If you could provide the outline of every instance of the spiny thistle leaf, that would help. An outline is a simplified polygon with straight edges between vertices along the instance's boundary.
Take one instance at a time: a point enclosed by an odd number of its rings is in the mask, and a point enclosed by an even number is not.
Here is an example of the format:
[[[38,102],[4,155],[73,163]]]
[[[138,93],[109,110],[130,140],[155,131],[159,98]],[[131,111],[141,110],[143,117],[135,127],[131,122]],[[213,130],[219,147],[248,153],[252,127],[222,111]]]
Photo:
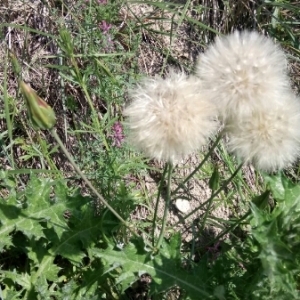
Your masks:
[[[18,253],[25,253],[28,258],[29,265],[25,272],[24,271],[8,270],[0,273],[2,278],[11,278],[12,281],[20,285],[26,290],[30,290],[34,293],[38,293],[43,299],[50,298],[47,291],[48,287],[48,281],[54,282],[58,282],[58,272],[62,269],[55,264],[55,260],[59,255],[69,260],[71,264],[79,266],[82,262],[83,257],[86,257],[89,248],[93,246],[101,234],[100,229],[103,223],[103,219],[94,215],[94,209],[88,204],[92,200],[87,197],[83,197],[78,193],[68,197],[66,187],[62,181],[52,181],[48,179],[39,179],[35,176],[32,176],[25,190],[22,194],[11,193],[14,197],[8,196],[7,199],[0,199],[0,216],[1,222],[0,229],[1,243],[6,251],[9,246],[17,249]],[[55,185],[54,192],[50,195],[51,187]],[[30,280],[24,281],[29,276]]]
[[[20,274],[15,271],[17,270],[11,271],[9,271],[1,270],[1,275],[3,276],[2,281],[5,277],[5,279],[10,279],[15,283],[19,284],[21,286],[26,289],[30,289],[31,284],[30,275],[26,273]]]
[[[269,176],[267,180],[270,184],[271,190],[275,199],[278,200],[276,207],[272,212],[264,211],[253,205],[252,210],[253,214],[253,218],[252,222],[253,226],[252,233],[260,247],[260,257],[264,272],[263,277],[267,277],[270,282],[271,289],[273,293],[283,293],[291,299],[299,299],[300,294],[297,290],[298,284],[298,278],[297,276],[300,272],[300,186],[293,183],[281,175]]]
[[[63,217],[63,212],[66,208],[65,203],[61,202],[56,202],[50,199],[49,195],[51,186],[53,184],[50,180],[44,179],[39,179],[33,175],[24,193],[25,199],[20,200],[9,196],[6,200],[0,198],[0,217],[1,221],[0,232],[0,236],[7,239],[12,231],[20,231],[30,238],[34,236],[37,239],[44,237],[43,228],[40,222],[48,222],[56,226],[58,231],[62,231],[61,228],[65,227],[65,221]]]
[[[203,269],[195,275],[194,271],[188,271],[181,266],[180,255],[179,250],[181,241],[179,235],[174,235],[169,242],[163,242],[161,251],[153,257],[151,252],[147,252],[141,247],[142,243],[130,243],[122,249],[117,249],[110,246],[106,249],[91,249],[93,255],[105,261],[104,268],[99,272],[98,279],[101,272],[103,277],[108,271],[115,274],[115,284],[119,289],[122,294],[133,283],[138,280],[141,275],[146,274],[152,276],[152,283],[150,287],[150,295],[159,293],[166,291],[175,286],[178,286],[186,291],[190,299],[210,299],[211,295],[207,290],[205,282],[207,279],[207,270]]]
[[[272,191],[272,193],[274,197],[277,201],[284,200],[285,198],[285,188],[283,184],[283,176],[271,176],[266,175],[264,178],[266,183]]]

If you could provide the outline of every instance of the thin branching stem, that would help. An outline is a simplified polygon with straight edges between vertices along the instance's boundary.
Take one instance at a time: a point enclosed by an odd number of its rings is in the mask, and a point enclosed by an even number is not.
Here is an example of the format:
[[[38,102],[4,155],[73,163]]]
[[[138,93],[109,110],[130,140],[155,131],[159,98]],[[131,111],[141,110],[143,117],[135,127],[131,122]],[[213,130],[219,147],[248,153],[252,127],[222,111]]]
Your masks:
[[[41,148],[41,153],[42,151],[43,157],[44,157],[51,168],[53,170],[58,171],[57,173],[60,178],[62,178],[63,177],[56,166],[51,159],[49,155],[49,154],[48,150],[45,144],[42,139],[39,131],[37,131],[36,134],[38,142]]]
[[[94,107],[93,103],[87,88],[86,83],[83,78],[80,71],[77,63],[72,53],[71,59],[71,63],[72,63],[76,71],[76,74],[78,78],[78,80],[82,88],[87,100],[89,105],[92,112],[92,118],[95,123],[96,123],[98,131],[101,136],[103,143],[107,151],[110,151],[109,146],[105,137],[101,129],[101,128],[96,111]]]
[[[214,244],[218,241],[224,236],[238,226],[250,216],[252,212],[250,211],[252,210],[248,210],[243,216],[228,228],[224,231],[219,234],[211,243]]]
[[[165,178],[168,169],[168,165],[166,162],[164,169],[161,180],[160,181],[159,189],[158,190],[156,202],[154,215],[152,223],[152,244],[154,248],[155,238],[155,232],[157,216],[158,209],[161,192],[163,187]]]
[[[222,185],[216,192],[212,194],[210,198],[201,205],[185,216],[178,222],[174,225],[174,227],[188,218],[195,213],[205,205],[208,203],[209,203],[223,191],[233,179],[239,172],[243,165],[243,163],[241,163],[237,168],[234,173],[230,176],[230,178],[225,181]],[[207,212],[208,215],[208,209],[206,212]],[[207,220],[207,215],[206,218]]]
[[[221,139],[223,135],[223,132],[219,132],[221,133],[217,136],[217,138],[208,152],[205,156],[204,158],[198,166],[182,181],[174,191],[172,194],[172,195],[176,194],[179,190],[181,188],[198,172],[207,160],[211,155],[215,148],[217,146]]]
[[[163,218],[162,222],[162,226],[156,248],[159,249],[160,246],[162,242],[164,236],[168,213],[170,204],[171,196],[171,180],[172,176],[173,166],[171,162],[169,162],[167,163],[168,167],[168,175],[167,190],[166,201],[165,205]]]
[[[71,164],[75,170],[81,177],[93,192],[106,207],[115,215],[117,219],[121,221],[125,226],[129,227],[126,221],[117,213],[113,207],[109,205],[107,201],[99,193],[88,179],[78,167],[68,151],[57,134],[54,129],[51,129],[50,132],[59,145],[62,150]]]
[[[4,71],[3,90],[3,94],[4,106],[6,121],[8,131],[8,135],[10,143],[10,155],[9,160],[11,163],[12,168],[14,169],[15,166],[13,152],[13,146],[12,148],[13,142],[13,136],[12,132],[13,132],[11,119],[10,116],[9,103],[9,99],[7,89],[8,88],[7,83],[7,68],[8,68],[7,64],[4,64]]]

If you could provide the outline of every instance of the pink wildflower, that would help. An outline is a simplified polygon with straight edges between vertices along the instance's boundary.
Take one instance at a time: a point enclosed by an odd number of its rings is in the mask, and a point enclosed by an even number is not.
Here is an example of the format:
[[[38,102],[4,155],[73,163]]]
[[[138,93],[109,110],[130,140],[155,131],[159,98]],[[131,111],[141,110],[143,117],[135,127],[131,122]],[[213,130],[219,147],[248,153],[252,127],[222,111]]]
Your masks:
[[[123,134],[123,128],[120,122],[118,121],[113,124],[112,129],[113,134],[109,136],[113,139],[113,141],[112,146],[116,146],[116,147],[120,148],[125,136]]]
[[[111,24],[106,24],[108,23],[104,20],[103,20],[101,25],[99,26],[100,28],[103,32],[103,34],[107,34],[109,30],[110,30],[112,26]]]

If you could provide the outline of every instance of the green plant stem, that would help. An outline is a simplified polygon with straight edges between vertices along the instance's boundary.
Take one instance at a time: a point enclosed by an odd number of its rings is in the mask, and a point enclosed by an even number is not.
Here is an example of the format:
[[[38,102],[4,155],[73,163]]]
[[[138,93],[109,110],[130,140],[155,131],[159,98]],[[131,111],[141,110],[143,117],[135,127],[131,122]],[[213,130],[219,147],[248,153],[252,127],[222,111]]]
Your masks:
[[[49,156],[49,152],[47,148],[43,142],[40,135],[39,131],[37,131],[37,136],[39,144],[40,144],[42,153],[52,170],[59,171],[55,164],[53,162]],[[59,173],[61,172],[58,172],[60,178],[62,178],[61,174]]]
[[[10,159],[11,165],[13,169],[15,168],[13,152],[13,142],[12,128],[12,124],[10,116],[9,106],[9,102],[7,90],[7,69],[8,67],[6,63],[4,65],[4,71],[3,90],[4,106],[6,122],[8,131],[8,135],[10,143]]]
[[[213,241],[214,242],[209,242],[213,244],[214,244],[218,241],[224,236],[235,228],[239,225],[251,215],[252,211],[250,210],[248,211],[246,211],[248,212],[243,215],[245,216],[243,216],[232,225],[224,231],[217,236]]]
[[[167,192],[166,201],[165,205],[163,218],[162,222],[162,226],[156,248],[159,249],[160,246],[164,236],[168,213],[170,204],[171,196],[171,182],[173,166],[171,162],[169,162],[167,163],[168,167],[168,173]]]
[[[77,79],[82,88],[87,100],[89,105],[92,112],[92,118],[93,120],[96,124],[100,134],[105,147],[108,152],[109,150],[109,146],[105,137],[101,129],[101,128],[96,111],[93,104],[92,100],[88,92],[88,90],[85,82],[81,74],[77,63],[74,57],[73,53],[72,52],[70,59],[73,66],[74,66],[77,77]]]
[[[51,129],[50,132],[57,142],[64,153],[75,170],[81,177],[89,187],[104,205],[115,215],[117,219],[121,221],[125,226],[129,227],[127,223],[107,202],[99,193],[94,187],[92,184],[78,167],[68,151],[57,134],[54,129]]]
[[[185,5],[179,16],[180,16],[179,20],[174,21],[176,14],[173,14],[172,18],[171,16],[171,23],[170,21],[171,26],[170,35],[170,44],[166,53],[163,65],[161,69],[161,71],[160,75],[162,75],[168,62],[171,51],[172,47],[173,49],[173,43],[175,39],[176,41],[176,32],[174,38],[173,37],[174,27],[173,29],[175,22],[176,24],[175,26],[179,28],[182,24],[184,20],[186,15],[187,15],[187,11],[190,5],[191,0],[187,0],[189,1],[186,1]]]
[[[156,223],[158,207],[161,193],[163,186],[166,173],[168,169],[168,164],[165,164],[164,170],[163,172],[158,191],[156,202],[154,215],[152,223],[152,245],[154,248],[155,234]]]
[[[201,168],[210,156],[214,150],[216,146],[217,146],[223,135],[223,132],[219,132],[221,133],[217,136],[217,138],[208,152],[204,158],[199,165],[195,168],[193,172],[192,172],[185,178],[183,182],[180,183],[177,188],[176,188],[172,194],[173,195],[177,193],[180,188],[181,188],[195,175]]]
[[[210,197],[208,201],[208,206],[206,207],[202,222],[201,227],[199,230],[199,235],[201,235],[204,230],[208,216],[209,213],[212,206],[214,197]]]
[[[210,198],[201,205],[185,216],[178,222],[174,225],[174,227],[192,215],[208,203],[212,202],[213,199],[220,194],[221,191],[225,189],[228,185],[239,172],[243,165],[243,163],[241,163],[237,168],[233,174],[232,174],[228,180],[226,180],[218,190],[210,196]],[[206,216],[205,223],[208,215],[208,214],[207,209],[206,214]]]
[[[101,128],[98,118],[97,114],[93,105],[92,100],[90,97],[89,92],[88,94],[87,88],[84,82],[82,82],[82,88],[85,94],[87,99],[93,115],[95,120],[96,120],[99,132],[99,133],[101,136],[103,143],[105,147],[108,152],[110,151],[110,149],[105,136],[102,131]]]
[[[68,135],[67,126],[66,110],[67,112],[66,105],[66,98],[65,89],[65,85],[63,77],[59,74],[60,86],[60,95],[62,100],[62,104],[64,121],[64,127],[65,137],[65,141],[67,141],[67,133]],[[62,66],[63,66],[63,57],[62,57],[60,49],[58,49],[58,57],[59,65]]]

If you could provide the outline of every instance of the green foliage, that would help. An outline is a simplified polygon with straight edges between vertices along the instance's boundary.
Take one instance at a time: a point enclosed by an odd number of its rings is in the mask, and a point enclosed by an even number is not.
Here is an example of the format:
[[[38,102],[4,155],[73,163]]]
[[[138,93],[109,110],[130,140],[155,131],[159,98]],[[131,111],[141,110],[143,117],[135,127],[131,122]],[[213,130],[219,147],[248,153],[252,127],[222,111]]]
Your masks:
[[[66,295],[71,299],[83,298],[88,299],[100,299],[102,294],[118,300],[120,295],[125,296],[127,290],[143,275],[151,276],[151,283],[148,287],[148,295],[158,295],[177,285],[186,299],[208,299],[226,299],[233,296],[237,299],[298,299],[300,295],[297,291],[299,270],[299,209],[300,186],[293,184],[284,177],[267,177],[266,179],[274,195],[280,195],[276,206],[272,211],[252,205],[251,234],[241,244],[238,240],[224,241],[216,256],[203,255],[199,263],[192,264],[181,255],[181,238],[179,233],[173,235],[168,241],[164,240],[158,252],[150,249],[142,238],[132,238],[128,243],[122,234],[122,227],[111,213],[103,211],[98,217],[95,213],[91,198],[83,197],[77,192],[70,196],[64,182],[59,180],[39,179],[33,174],[25,190],[19,193],[15,189],[14,185],[10,185],[10,194],[0,202],[1,233],[1,281],[4,287],[3,291],[5,299],[21,299],[25,297],[32,299],[44,299]]]
[[[88,299],[178,299],[241,299],[299,299],[300,251],[299,247],[300,207],[300,186],[291,182],[283,176],[264,176],[263,184],[257,171],[252,187],[242,171],[223,189],[223,182],[236,171],[236,163],[220,143],[203,170],[194,175],[207,181],[212,192],[221,191],[219,200],[214,197],[195,209],[204,211],[203,215],[191,223],[193,237],[191,241],[182,240],[181,233],[170,230],[157,249],[151,245],[156,243],[156,229],[161,228],[159,217],[152,221],[151,191],[144,181],[146,171],[151,169],[159,179],[162,171],[135,153],[124,142],[120,148],[113,144],[112,126],[118,120],[122,121],[122,109],[127,99],[126,89],[142,77],[137,61],[142,58],[148,72],[156,64],[155,57],[147,69],[147,55],[153,51],[160,59],[158,69],[162,74],[167,66],[177,66],[189,71],[193,68],[187,57],[202,51],[217,34],[229,32],[236,28],[263,28],[289,50],[289,57],[295,61],[299,60],[298,22],[299,8],[288,1],[240,1],[232,6],[230,1],[206,1],[204,6],[195,1],[109,1],[80,1],[62,1],[41,1],[44,12],[51,11],[49,23],[56,28],[31,28],[34,24],[21,26],[9,17],[0,26],[16,48],[25,75],[49,72],[48,86],[37,86],[44,79],[31,77],[33,87],[51,93],[42,96],[52,105],[58,116],[58,132],[64,130],[65,139],[79,166],[112,207],[129,223],[129,228],[121,224],[115,216],[92,196],[86,196],[87,190],[79,191],[80,181],[69,170],[52,140],[47,134],[34,136],[24,122],[18,96],[10,92],[16,90],[9,72],[8,58],[4,62],[4,83],[0,90],[0,118],[5,121],[0,123],[0,161],[7,171],[0,171],[0,298],[4,300],[13,299]],[[192,47],[193,51],[176,55],[172,47],[182,24],[187,28],[187,48]],[[232,218],[226,221],[211,215],[211,211],[222,203],[230,206]],[[218,224],[218,236],[202,241],[209,224]],[[147,6],[144,16],[138,16],[133,8],[134,2]],[[40,49],[34,51],[34,57],[28,56],[35,40],[39,40]],[[38,18],[26,17],[26,22],[35,19],[34,26],[42,23]],[[165,180],[161,180],[160,194],[165,195]],[[145,216],[138,217],[141,207],[149,210]],[[22,0],[22,10],[27,13],[28,5]],[[141,51],[142,42],[147,45],[147,52]],[[141,283],[142,278],[148,278],[148,284]],[[169,37],[170,43],[159,43]],[[51,178],[42,178],[47,171]],[[175,178],[182,183],[185,178]],[[294,181],[299,181],[297,173]]]
[[[207,290],[205,282],[207,277],[207,269],[196,268],[192,270],[185,270],[182,266],[180,250],[181,242],[180,235],[176,234],[169,241],[162,244],[161,249],[157,255],[153,255],[153,253],[145,248],[143,240],[139,239],[133,241],[121,249],[111,247],[104,250],[94,249],[91,252],[97,257],[105,260],[106,264],[105,270],[109,270],[118,269],[119,275],[115,283],[119,285],[121,294],[136,281],[141,275],[146,274],[151,275],[152,282],[149,288],[149,295],[160,293],[168,290],[176,285],[187,291],[188,299],[197,299],[198,296],[209,298],[211,297]]]
[[[257,294],[259,299],[263,299],[263,295],[267,295],[281,297],[285,299],[299,299],[300,295],[298,291],[300,270],[300,232],[299,228],[300,224],[300,185],[294,184],[282,175],[277,176],[266,177],[266,181],[269,185],[276,202],[275,208],[271,211],[258,209],[256,206],[252,206],[253,218],[252,222],[253,227],[252,232],[253,236],[259,244],[259,257],[263,267],[261,276],[267,278],[269,288],[264,288],[265,291]]]
[[[45,300],[51,294],[56,295],[57,291],[51,291],[50,284],[59,286],[62,280],[70,281],[74,274],[73,270],[83,267],[84,259],[88,259],[88,250],[98,242],[99,243],[101,235],[100,227],[105,226],[113,231],[119,224],[113,219],[108,220],[110,225],[106,225],[107,217],[96,216],[90,198],[85,198],[77,193],[71,196],[66,195],[67,190],[62,181],[52,181],[48,179],[38,179],[33,175],[24,192],[16,197],[11,193],[7,199],[1,199],[1,208],[0,212],[1,220],[1,245],[3,266],[1,273],[2,281],[10,291],[16,283],[16,291],[24,291],[25,295],[35,295]],[[10,252],[17,256],[21,256],[23,261],[20,265],[16,262],[11,263]],[[63,268],[63,275],[58,275]],[[50,193],[54,185],[54,191]]]
[[[195,299],[198,294],[210,298],[205,286],[206,272],[205,268],[186,270],[182,266],[180,250],[181,242],[179,234],[173,236],[169,242],[164,241],[159,252],[156,256],[146,247],[142,239],[134,239],[125,246],[120,242],[114,243],[112,237],[117,236],[120,226],[110,213],[104,213],[100,216],[95,216],[93,207],[90,198],[85,198],[77,193],[71,196],[67,196],[67,190],[62,181],[53,181],[32,176],[25,190],[15,198],[13,191],[7,199],[1,199],[1,227],[0,231],[1,237],[2,263],[1,278],[5,287],[4,293],[15,291],[14,296],[19,299],[18,295],[24,295],[33,299],[46,299],[51,296],[61,297],[66,289],[72,290],[73,296],[69,299],[78,299],[79,295],[87,297],[95,293],[121,294],[144,274],[151,275],[153,282],[150,287],[149,294],[161,293],[176,285],[186,290],[191,299]],[[11,255],[22,257],[23,263],[11,262]],[[204,282],[199,286],[199,280]],[[54,186],[54,191],[50,192]]]

